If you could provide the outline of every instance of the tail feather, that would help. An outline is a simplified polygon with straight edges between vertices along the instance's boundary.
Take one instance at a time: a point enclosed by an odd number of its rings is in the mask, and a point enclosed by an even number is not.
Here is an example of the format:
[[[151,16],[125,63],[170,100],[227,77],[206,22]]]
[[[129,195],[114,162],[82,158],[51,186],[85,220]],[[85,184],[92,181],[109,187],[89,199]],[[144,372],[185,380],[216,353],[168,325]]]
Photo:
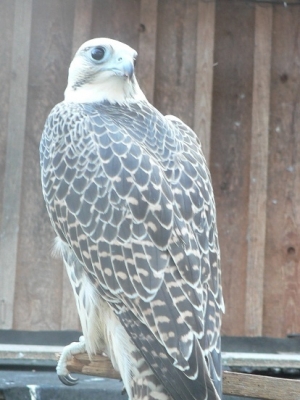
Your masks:
[[[146,362],[152,370],[156,378],[163,386],[166,392],[170,395],[173,400],[221,400],[209,375],[208,367],[198,342],[195,338],[193,353],[189,361],[192,368],[195,372],[198,368],[198,373],[196,379],[190,379],[184,372],[174,366],[174,360],[167,354],[166,350],[155,338],[149,329],[141,322],[129,311],[125,311],[118,315],[121,322],[134,343],[144,358]]]
[[[148,365],[140,351],[136,350],[131,356],[134,361],[133,364],[131,374],[132,374],[130,386],[131,386],[131,392],[132,400],[138,400],[142,399],[153,400],[172,400],[160,381],[153,372],[149,365]]]

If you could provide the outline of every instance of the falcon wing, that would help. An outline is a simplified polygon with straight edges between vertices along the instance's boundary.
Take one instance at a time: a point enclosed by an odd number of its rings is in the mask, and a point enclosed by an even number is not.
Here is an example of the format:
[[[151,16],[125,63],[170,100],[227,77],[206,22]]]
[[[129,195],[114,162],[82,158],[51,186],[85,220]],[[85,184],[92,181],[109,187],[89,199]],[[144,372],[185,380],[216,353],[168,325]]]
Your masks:
[[[219,346],[220,312],[223,306],[220,286],[219,253],[213,197],[209,174],[195,134],[176,118],[166,118],[146,102],[128,107],[108,104],[90,105],[80,105],[61,103],[54,108],[47,121],[41,143],[41,160],[44,197],[56,232],[73,250],[102,297],[113,307],[131,338],[157,376],[175,400],[197,398],[217,399],[216,389],[220,394],[220,351]]]

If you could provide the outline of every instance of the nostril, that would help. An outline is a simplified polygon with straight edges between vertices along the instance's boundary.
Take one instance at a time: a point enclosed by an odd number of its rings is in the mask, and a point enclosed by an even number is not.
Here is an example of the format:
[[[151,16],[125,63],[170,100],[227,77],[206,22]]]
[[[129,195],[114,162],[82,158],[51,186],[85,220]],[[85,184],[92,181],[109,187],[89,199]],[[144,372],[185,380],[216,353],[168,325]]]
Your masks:
[[[121,56],[118,60],[120,63],[122,61],[122,57]]]

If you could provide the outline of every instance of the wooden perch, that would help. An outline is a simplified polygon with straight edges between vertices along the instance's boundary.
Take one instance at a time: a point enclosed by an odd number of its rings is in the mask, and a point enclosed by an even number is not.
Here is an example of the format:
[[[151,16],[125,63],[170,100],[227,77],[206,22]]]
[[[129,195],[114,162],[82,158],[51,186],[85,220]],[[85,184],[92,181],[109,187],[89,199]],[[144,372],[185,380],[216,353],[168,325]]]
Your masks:
[[[113,367],[109,358],[102,355],[97,355],[93,357],[91,362],[86,352],[83,354],[79,354],[72,358],[72,361],[67,364],[67,367],[70,372],[81,373],[81,374],[97,376],[108,378],[117,379],[121,379],[120,375]]]
[[[223,394],[244,397],[252,397],[267,400],[300,400],[300,381],[298,380],[275,378],[270,377],[247,374],[228,372],[223,372]],[[109,378],[120,379],[120,375],[114,370],[110,361],[108,358],[101,355],[95,355],[91,362],[86,354],[80,354],[75,357],[69,362],[67,366],[70,372],[72,372]]]

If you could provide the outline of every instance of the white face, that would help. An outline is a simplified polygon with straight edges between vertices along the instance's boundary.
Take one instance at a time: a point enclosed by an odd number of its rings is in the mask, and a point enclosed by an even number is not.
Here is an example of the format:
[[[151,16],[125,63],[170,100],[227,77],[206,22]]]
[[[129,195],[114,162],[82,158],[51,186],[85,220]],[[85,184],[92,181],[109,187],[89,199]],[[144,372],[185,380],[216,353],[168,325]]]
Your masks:
[[[75,56],[70,68],[70,72],[73,70],[78,73],[87,73],[96,77],[97,75],[105,77],[111,76],[132,77],[134,70],[134,63],[137,56],[137,52],[127,45],[111,39],[102,38],[100,39],[93,39],[85,43],[80,47]]]
[[[134,66],[137,52],[129,46],[125,44],[115,40],[104,38],[90,40],[84,43],[77,52],[69,68],[69,73],[68,86],[65,93],[65,99],[68,101],[82,102],[101,101],[106,99],[112,102],[124,102],[126,97],[133,98],[141,92],[134,76]]]

